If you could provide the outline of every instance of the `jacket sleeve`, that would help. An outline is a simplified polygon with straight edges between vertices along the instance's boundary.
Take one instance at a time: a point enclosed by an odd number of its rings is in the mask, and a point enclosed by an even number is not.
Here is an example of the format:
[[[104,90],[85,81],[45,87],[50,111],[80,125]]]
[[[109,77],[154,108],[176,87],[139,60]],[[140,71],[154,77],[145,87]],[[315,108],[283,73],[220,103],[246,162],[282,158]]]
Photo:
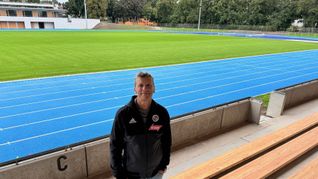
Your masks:
[[[124,145],[124,131],[123,124],[120,119],[120,112],[117,112],[115,119],[113,123],[110,139],[110,165],[112,172],[113,176],[114,176],[119,179],[120,178],[126,178],[125,169],[124,171],[123,164],[123,158],[122,153]]]
[[[167,110],[165,110],[166,116],[164,129],[162,139],[163,157],[161,161],[159,166],[159,170],[165,170],[167,167],[170,161],[171,144],[172,142],[171,135],[170,118],[169,114],[168,114]]]

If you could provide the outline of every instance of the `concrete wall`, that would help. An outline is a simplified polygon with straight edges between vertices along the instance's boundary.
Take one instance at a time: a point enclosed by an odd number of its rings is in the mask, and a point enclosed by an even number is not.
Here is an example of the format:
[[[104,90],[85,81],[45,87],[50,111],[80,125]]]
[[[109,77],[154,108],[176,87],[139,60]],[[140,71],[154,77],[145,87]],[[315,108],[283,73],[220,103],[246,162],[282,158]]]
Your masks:
[[[220,131],[222,122],[223,110],[223,108],[215,108],[217,109],[212,109],[205,111],[193,114],[194,115],[185,116],[171,121],[171,126],[173,146],[171,147],[175,148],[191,142],[196,139],[204,136],[209,135],[218,131]]]
[[[86,145],[87,156],[88,176],[93,176],[98,175],[104,173],[106,173],[110,175],[110,167],[109,153],[110,155],[109,146],[109,138],[108,138],[97,141]]]
[[[285,110],[292,107],[308,101],[313,99],[318,98],[318,80],[315,80],[310,82],[297,85],[277,91],[275,91],[271,93],[268,107],[266,115],[274,117],[280,116],[283,112]]]
[[[31,160],[26,161],[22,162],[17,165],[16,164],[5,167],[0,169],[0,173],[1,179],[51,179],[77,179],[82,178],[87,176],[86,168],[85,147],[79,147],[68,151],[64,151],[58,152],[48,155]]]
[[[48,179],[69,178],[83,178],[95,176],[101,174],[110,174],[109,161],[109,137],[98,141],[86,144],[68,151],[62,151],[24,162],[18,165],[14,165],[4,168],[0,168],[0,177],[6,179],[12,179],[21,178],[21,176],[26,179],[37,179],[44,178]],[[259,123],[261,103],[252,99],[248,99],[237,102],[196,113],[178,118],[171,121],[172,139],[173,141],[172,148],[177,148],[193,142],[199,139],[219,132],[245,123],[248,121]],[[60,163],[60,168],[66,168],[62,172],[58,168],[58,163]]]
[[[274,91],[276,92],[272,92],[270,95],[269,103],[267,108],[266,115],[273,117],[277,117],[281,115],[283,112],[284,107],[285,103],[285,99],[286,95],[285,93],[278,91]]]
[[[96,25],[100,23],[100,20],[98,19],[87,19],[87,22],[85,19],[71,18],[70,19],[66,18],[55,18],[45,17],[47,18],[41,17],[16,17],[0,16],[0,22],[24,22],[26,30],[27,29],[32,29],[31,23],[34,22],[44,22],[54,23],[54,28],[57,29],[86,29],[86,21],[87,23],[87,28],[90,29],[94,28]]]
[[[294,87],[288,88],[281,91],[281,92],[285,93],[286,97],[286,99],[284,109],[287,109],[300,104],[316,98],[318,98],[318,80],[317,80],[307,83],[301,84]]]

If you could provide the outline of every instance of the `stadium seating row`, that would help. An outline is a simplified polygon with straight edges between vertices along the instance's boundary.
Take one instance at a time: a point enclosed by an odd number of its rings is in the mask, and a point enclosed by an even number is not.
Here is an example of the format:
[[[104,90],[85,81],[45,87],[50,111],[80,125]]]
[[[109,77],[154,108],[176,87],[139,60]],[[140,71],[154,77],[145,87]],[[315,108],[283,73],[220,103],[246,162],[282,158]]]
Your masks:
[[[214,159],[212,159],[202,164],[173,177],[174,179],[197,178],[264,178],[269,176],[298,158],[307,152],[318,146],[318,138],[316,137],[318,134],[318,113],[315,113],[299,121],[272,133],[226,153]],[[297,174],[293,177],[304,176],[300,178],[308,178],[307,174],[313,176],[318,174],[314,169],[318,162],[315,161],[305,167],[307,172],[303,172],[306,170],[302,170]]]

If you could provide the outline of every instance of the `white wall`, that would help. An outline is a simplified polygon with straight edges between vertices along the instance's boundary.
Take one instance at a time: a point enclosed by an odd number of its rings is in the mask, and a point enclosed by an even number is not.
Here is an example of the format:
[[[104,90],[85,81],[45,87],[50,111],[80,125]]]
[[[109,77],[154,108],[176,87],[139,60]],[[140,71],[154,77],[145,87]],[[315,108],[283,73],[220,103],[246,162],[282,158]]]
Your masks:
[[[27,29],[31,29],[31,22],[49,22],[54,23],[54,28],[57,29],[86,29],[86,21],[85,19],[73,18],[67,19],[69,18],[62,18],[36,17],[16,17],[0,16],[0,21],[17,21],[22,22],[22,20],[25,24],[25,28]],[[99,19],[87,19],[87,28],[90,29],[91,29],[101,22],[100,21]]]

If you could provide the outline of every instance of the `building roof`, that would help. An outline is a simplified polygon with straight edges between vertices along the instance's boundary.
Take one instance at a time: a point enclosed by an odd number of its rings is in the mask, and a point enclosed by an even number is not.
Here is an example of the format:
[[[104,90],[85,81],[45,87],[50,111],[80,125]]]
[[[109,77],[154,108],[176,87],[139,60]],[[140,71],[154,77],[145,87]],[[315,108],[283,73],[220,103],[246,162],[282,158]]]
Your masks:
[[[13,10],[31,10],[50,11],[61,12],[65,12],[65,10],[63,9],[59,9],[55,6],[52,4],[48,4],[30,3],[12,2],[4,2],[0,1],[0,9]]]
[[[13,2],[4,2],[0,1],[0,6],[3,7],[1,6],[6,7],[27,7],[31,8],[29,7],[36,8],[52,8],[53,10],[54,6],[53,4],[45,4],[33,3],[29,3]]]

